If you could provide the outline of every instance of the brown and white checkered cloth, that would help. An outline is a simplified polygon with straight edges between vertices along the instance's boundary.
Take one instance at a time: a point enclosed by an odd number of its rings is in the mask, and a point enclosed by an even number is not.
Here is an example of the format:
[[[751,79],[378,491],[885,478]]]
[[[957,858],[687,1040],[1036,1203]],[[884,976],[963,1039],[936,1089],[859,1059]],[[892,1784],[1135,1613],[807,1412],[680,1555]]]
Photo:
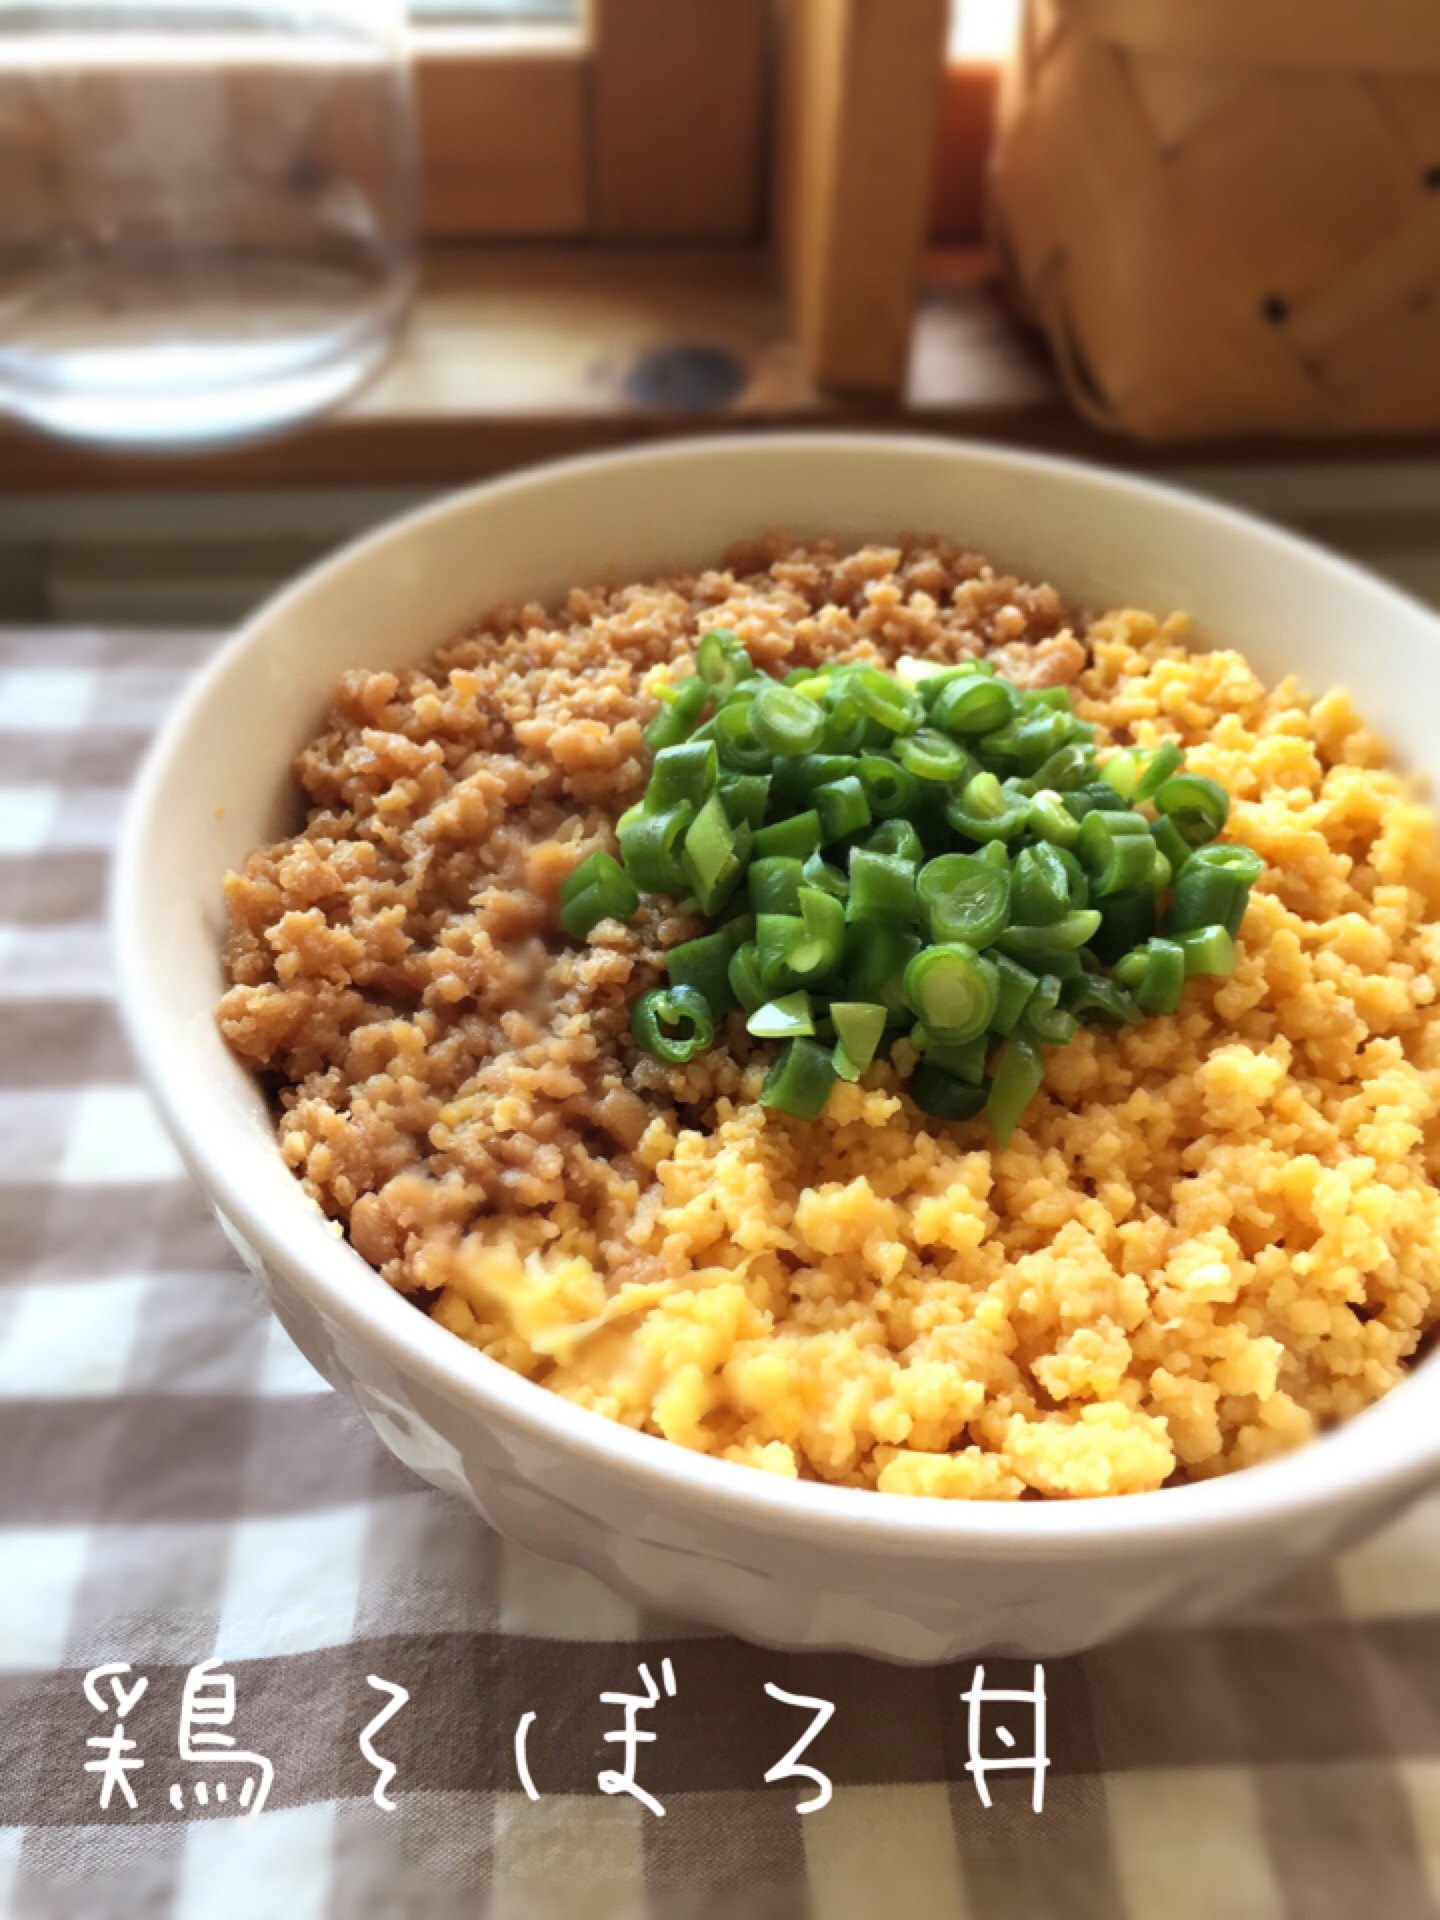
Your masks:
[[[28,1920],[253,1920],[492,1914],[520,1919],[867,1920],[894,1912],[908,1920],[1407,1920],[1440,1908],[1440,1500],[1371,1546],[1207,1630],[1157,1631],[1047,1668],[1049,1779],[1038,1816],[1025,1772],[994,1778],[988,1811],[966,1769],[969,1665],[902,1671],[848,1657],[779,1655],[642,1615],[589,1578],[502,1543],[465,1509],[414,1481],[280,1334],[187,1180],[140,1090],[117,1027],[102,914],[106,869],[127,784],[161,711],[216,643],[212,636],[41,632],[0,636],[0,1910]],[[597,1780],[624,1765],[623,1708],[599,1695],[643,1691],[642,1662],[661,1691],[633,1775],[664,1813]],[[796,1812],[818,1790],[804,1778],[766,1780],[812,1719],[766,1684],[836,1709],[802,1759],[834,1782],[828,1806]],[[240,1781],[244,1750],[273,1763],[268,1805],[252,1821],[229,1799],[196,1806],[197,1779]],[[199,1684],[221,1708],[191,1725],[236,1743],[180,1754],[187,1675],[214,1659]],[[409,1692],[369,1743],[391,1778],[361,1752],[360,1735],[393,1699],[370,1675]],[[1030,1685],[1030,1666],[991,1661],[988,1685]],[[527,1715],[534,1800],[515,1762],[516,1728]],[[1033,1744],[1030,1711],[1019,1709],[1016,1752]]]

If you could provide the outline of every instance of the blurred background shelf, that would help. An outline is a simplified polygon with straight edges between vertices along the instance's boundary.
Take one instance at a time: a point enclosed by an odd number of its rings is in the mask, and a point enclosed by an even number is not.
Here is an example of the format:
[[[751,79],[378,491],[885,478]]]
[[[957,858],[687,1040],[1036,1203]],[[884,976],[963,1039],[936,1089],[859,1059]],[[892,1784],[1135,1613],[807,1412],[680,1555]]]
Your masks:
[[[1301,527],[1440,600],[1440,439],[1256,442],[1154,449],[1088,428],[1064,403],[1041,351],[1002,305],[991,259],[979,248],[937,249],[928,254],[907,387],[896,400],[851,401],[820,393],[807,375],[769,252],[753,247],[618,248],[432,245],[412,326],[396,360],[343,411],[287,437],[216,455],[115,456],[44,441],[13,429],[0,432],[0,620],[232,620],[303,565],[405,505],[530,462],[668,435],[784,427],[874,427],[983,438],[1168,474]]]

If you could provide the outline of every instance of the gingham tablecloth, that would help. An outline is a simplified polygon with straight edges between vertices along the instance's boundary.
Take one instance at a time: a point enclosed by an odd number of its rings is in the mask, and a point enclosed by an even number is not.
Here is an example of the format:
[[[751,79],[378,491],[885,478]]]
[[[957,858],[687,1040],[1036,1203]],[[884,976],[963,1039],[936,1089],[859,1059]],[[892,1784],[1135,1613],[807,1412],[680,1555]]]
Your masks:
[[[0,1910],[30,1920],[250,1920],[496,1914],[522,1920],[765,1920],[1054,1916],[1059,1920],[1398,1920],[1440,1912],[1440,1503],[1432,1501],[1374,1544],[1205,1630],[1155,1631],[1047,1668],[1049,1777],[1038,1815],[1028,1773],[994,1777],[987,1811],[968,1772],[967,1705],[974,1665],[903,1671],[847,1657],[778,1655],[641,1614],[589,1578],[502,1543],[464,1508],[414,1481],[287,1343],[188,1182],[139,1088],[117,1024],[102,915],[107,865],[127,784],[162,711],[216,643],[213,636],[49,631],[0,636]],[[197,1808],[195,1780],[245,1772],[180,1757],[186,1678],[208,1661],[209,1686],[234,1685],[227,1737],[273,1764],[268,1804],[254,1820],[213,1796]],[[597,1781],[622,1762],[623,1709],[599,1695],[643,1691],[642,1662],[660,1694],[634,1776],[663,1812]],[[803,1759],[834,1784],[827,1806],[796,1812],[818,1789],[803,1779],[765,1780],[812,1718],[766,1686],[835,1707]],[[104,1749],[120,1717],[139,1761],[102,1812]],[[361,1751],[358,1737],[395,1698],[370,1676],[409,1694],[369,1743],[390,1776]],[[987,1685],[1029,1686],[1029,1665],[987,1662]],[[526,1751],[536,1799],[516,1771],[515,1729],[529,1713]],[[1007,1714],[1022,1754],[1033,1744],[1030,1709]]]

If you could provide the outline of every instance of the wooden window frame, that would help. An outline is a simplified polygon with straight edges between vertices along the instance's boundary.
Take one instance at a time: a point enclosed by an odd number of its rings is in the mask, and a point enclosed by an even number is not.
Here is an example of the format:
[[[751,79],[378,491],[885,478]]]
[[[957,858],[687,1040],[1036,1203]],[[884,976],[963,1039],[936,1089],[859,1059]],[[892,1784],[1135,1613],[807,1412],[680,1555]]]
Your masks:
[[[413,29],[421,133],[424,227],[429,239],[760,244],[772,235],[805,359],[820,386],[894,393],[903,381],[924,241],[977,242],[983,229],[983,173],[995,119],[995,66],[947,57],[949,0],[587,0],[575,25]]]
[[[418,24],[411,30],[420,130],[423,227],[429,238],[758,243],[762,237],[767,104],[772,50],[771,0],[587,0],[578,25],[444,27]]]

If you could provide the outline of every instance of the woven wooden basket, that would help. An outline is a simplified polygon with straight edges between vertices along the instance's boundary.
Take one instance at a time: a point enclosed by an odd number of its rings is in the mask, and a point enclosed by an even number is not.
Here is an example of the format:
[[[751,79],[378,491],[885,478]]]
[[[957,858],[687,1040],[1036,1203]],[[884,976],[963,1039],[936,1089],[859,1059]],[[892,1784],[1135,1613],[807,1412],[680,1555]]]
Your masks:
[[[991,190],[996,235],[1019,306],[1047,332],[1073,401],[1093,420],[1147,438],[1264,432],[1379,432],[1440,427],[1440,0],[1026,0],[1020,45],[1005,80]]]

